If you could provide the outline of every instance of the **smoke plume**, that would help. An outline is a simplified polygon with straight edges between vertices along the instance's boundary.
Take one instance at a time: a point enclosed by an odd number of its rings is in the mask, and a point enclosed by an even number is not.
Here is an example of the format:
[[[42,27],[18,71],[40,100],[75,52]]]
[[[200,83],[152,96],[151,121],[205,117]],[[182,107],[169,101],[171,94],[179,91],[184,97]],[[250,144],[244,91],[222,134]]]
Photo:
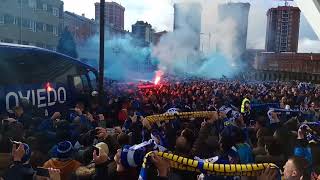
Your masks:
[[[127,81],[140,80],[151,80],[154,75],[154,72],[148,72],[146,62],[151,60],[151,63],[156,63],[150,58],[151,50],[149,47],[140,47],[135,45],[134,40],[131,36],[127,35],[123,37],[116,37],[110,40],[105,40],[105,77],[115,80],[123,80]],[[89,39],[85,45],[79,48],[80,57],[85,57],[88,63],[94,67],[98,67],[99,51],[99,36],[97,35]]]
[[[162,36],[159,43],[155,46],[145,47],[140,47],[135,45],[133,39],[129,36],[115,38],[110,40],[106,40],[105,55],[105,73],[107,78],[119,80],[147,79],[152,80],[154,76],[154,72],[145,73],[144,69],[146,61],[150,61],[165,73],[169,73],[179,76],[193,76],[207,78],[219,78],[223,76],[233,76],[241,67],[240,53],[235,41],[238,32],[236,26],[237,22],[233,19],[229,18],[219,21],[218,14],[218,7],[219,3],[225,3],[224,0],[213,1],[197,0],[186,0],[182,1],[175,1],[172,3],[182,2],[195,3],[200,3],[202,8],[201,17],[201,23],[197,22],[198,19],[188,15],[188,21],[180,21],[179,28]],[[86,57],[91,65],[97,66],[97,62],[99,53],[99,35],[93,37],[87,42],[85,46],[79,48],[80,57]],[[192,26],[197,24],[202,27],[200,31],[197,27]],[[199,47],[199,36],[201,41]],[[238,12],[231,12],[235,14]]]
[[[159,44],[152,48],[152,55],[159,60],[159,68],[167,72],[182,75],[186,75],[210,78],[219,78],[223,76],[232,76],[237,72],[237,68],[234,66],[241,66],[240,53],[235,43],[235,39],[237,34],[236,23],[234,19],[228,18],[221,21],[218,18],[218,5],[224,1],[214,1],[178,0],[173,3],[200,3],[202,7],[202,15],[201,20],[202,22],[200,36],[197,31],[192,31],[192,25],[197,24],[197,22],[190,22],[190,19],[196,21],[198,20],[188,17],[187,22],[183,21],[179,21],[179,27],[183,27],[170,32],[162,37]],[[193,48],[197,46],[197,38],[201,37],[201,43],[199,51]],[[187,11],[193,12],[193,10],[188,10]],[[231,13],[235,14],[238,12],[233,12]],[[216,50],[218,46],[220,50]]]

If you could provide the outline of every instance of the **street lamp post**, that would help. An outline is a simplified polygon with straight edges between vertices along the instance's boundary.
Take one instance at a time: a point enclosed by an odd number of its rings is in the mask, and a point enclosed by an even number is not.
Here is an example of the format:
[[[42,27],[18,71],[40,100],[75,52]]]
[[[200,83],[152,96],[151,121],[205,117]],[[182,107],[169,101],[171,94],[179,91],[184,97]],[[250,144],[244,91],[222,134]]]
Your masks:
[[[99,98],[100,104],[102,105],[104,101],[103,102],[104,92],[104,54],[105,56],[104,52],[105,32],[104,30],[105,26],[105,0],[100,0],[100,40],[99,59],[99,74],[98,78],[99,82],[98,84]]]

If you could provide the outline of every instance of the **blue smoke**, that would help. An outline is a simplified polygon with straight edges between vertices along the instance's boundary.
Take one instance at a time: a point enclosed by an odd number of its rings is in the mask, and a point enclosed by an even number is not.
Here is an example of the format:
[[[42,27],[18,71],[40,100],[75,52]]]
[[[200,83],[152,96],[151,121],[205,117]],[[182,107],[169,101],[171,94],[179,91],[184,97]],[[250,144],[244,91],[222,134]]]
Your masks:
[[[141,47],[135,44],[134,39],[127,35],[127,36],[115,38],[111,40],[106,40],[105,47],[105,77],[109,79],[126,81],[145,80],[150,80],[154,77],[154,73],[156,65],[156,61],[151,56],[151,48],[147,47]],[[79,53],[80,57],[84,58],[88,64],[94,67],[98,68],[99,50],[99,36],[97,35],[87,41],[86,45],[79,48]]]
[[[207,58],[205,60],[201,66],[196,73],[196,75],[200,77],[212,79],[213,78],[220,78],[223,76],[229,77],[233,77],[239,69],[239,67],[236,67],[236,64],[232,64],[227,58],[220,53],[214,53]]]
[[[221,53],[215,52],[203,57],[191,48],[177,45],[173,49],[171,41],[160,43],[160,47],[143,47],[136,45],[135,40],[131,37],[127,35],[127,36],[115,38],[111,40],[106,40],[105,49],[105,77],[109,79],[125,81],[152,81],[155,75],[156,70],[160,69],[170,74],[181,77],[198,77],[210,79],[215,78],[221,78],[222,76],[231,77],[240,69],[234,66],[228,58]],[[99,50],[99,36],[97,35],[87,41],[87,43],[83,46],[78,48],[80,57],[86,59],[86,63],[94,67],[98,68]],[[166,37],[160,40],[166,40]],[[155,50],[158,53],[154,53]]]

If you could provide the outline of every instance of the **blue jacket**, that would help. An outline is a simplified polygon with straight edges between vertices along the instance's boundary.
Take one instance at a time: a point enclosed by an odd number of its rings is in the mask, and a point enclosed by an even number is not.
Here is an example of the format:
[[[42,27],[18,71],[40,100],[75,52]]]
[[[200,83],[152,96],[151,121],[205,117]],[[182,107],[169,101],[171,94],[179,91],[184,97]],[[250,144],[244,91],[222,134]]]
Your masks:
[[[311,165],[312,163],[312,154],[310,146],[308,146],[308,144],[307,140],[303,139],[299,140],[298,139],[296,147],[294,149],[294,155],[296,156],[305,158]]]

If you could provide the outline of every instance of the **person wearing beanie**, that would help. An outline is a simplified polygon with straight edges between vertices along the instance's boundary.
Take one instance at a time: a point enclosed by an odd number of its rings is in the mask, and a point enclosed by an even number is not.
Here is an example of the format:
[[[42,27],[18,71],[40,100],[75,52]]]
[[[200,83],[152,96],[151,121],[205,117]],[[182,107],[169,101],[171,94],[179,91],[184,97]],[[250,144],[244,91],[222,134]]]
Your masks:
[[[76,170],[72,179],[77,179],[77,180],[81,179],[100,180],[105,179],[109,179],[108,169],[109,167],[108,166],[110,162],[108,157],[109,153],[109,149],[107,144],[101,142],[89,148],[82,155],[88,157],[88,161],[90,159],[92,160],[89,162],[83,162],[86,163],[82,166],[81,166]]]
[[[71,142],[69,141],[63,141],[59,143],[54,147],[54,153],[55,157],[50,159],[46,162],[44,163],[43,167],[46,168],[52,168],[59,169],[61,173],[61,180],[66,180],[70,179],[71,175],[76,169],[80,167],[81,163],[77,161],[72,158],[73,151],[73,147]]]
[[[35,172],[29,162],[31,154],[31,150],[29,146],[27,144],[23,143],[18,143],[20,144],[13,144],[12,151],[13,160],[14,162],[13,163],[4,176],[4,180],[32,180]]]

